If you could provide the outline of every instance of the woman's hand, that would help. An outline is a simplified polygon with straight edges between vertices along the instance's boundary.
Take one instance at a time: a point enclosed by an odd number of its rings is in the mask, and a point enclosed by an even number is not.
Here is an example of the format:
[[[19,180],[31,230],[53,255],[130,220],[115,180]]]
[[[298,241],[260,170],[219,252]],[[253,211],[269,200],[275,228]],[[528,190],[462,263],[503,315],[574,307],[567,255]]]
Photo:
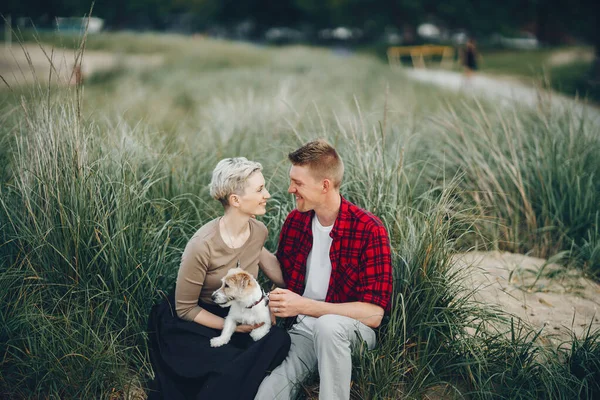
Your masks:
[[[260,324],[250,325],[241,324],[243,325],[237,325],[235,332],[240,333],[248,333],[255,329],[260,327],[261,326],[265,324],[263,323],[258,323]]]

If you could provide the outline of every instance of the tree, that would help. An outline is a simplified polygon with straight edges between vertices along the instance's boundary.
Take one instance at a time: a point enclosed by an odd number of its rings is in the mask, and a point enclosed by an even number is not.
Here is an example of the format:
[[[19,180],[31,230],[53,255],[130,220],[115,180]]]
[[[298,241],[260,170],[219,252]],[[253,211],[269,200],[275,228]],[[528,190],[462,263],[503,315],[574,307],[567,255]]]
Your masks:
[[[569,19],[569,27],[575,34],[579,35],[584,39],[590,42],[594,47],[594,53],[595,57],[590,72],[590,80],[593,86],[600,87],[600,26],[597,20],[600,15],[600,2],[593,0],[575,0],[571,5],[573,18]]]

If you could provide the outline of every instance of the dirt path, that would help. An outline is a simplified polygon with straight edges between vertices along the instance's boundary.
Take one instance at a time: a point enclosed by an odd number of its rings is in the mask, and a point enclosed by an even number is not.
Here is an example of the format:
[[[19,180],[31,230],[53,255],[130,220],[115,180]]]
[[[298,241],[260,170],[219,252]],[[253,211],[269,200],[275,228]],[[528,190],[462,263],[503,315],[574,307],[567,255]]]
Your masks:
[[[512,80],[489,76],[479,73],[474,75],[468,82],[462,73],[442,70],[424,69],[407,69],[402,70],[408,77],[414,80],[430,83],[452,91],[470,93],[479,97],[485,97],[496,100],[503,106],[514,106],[515,102],[532,107],[537,107],[541,100],[558,109],[571,108],[579,115],[586,114],[592,122],[600,127],[600,109],[595,106],[583,103],[551,91],[537,89]]]
[[[584,277],[580,271],[566,269],[560,265],[546,263],[546,260],[512,253],[492,251],[494,252],[473,252],[455,255],[457,268],[468,268],[466,287],[478,288],[475,299],[484,303],[498,305],[505,311],[527,322],[538,329],[543,329],[542,337],[558,342],[569,339],[571,330],[580,337],[592,323],[592,330],[600,328],[600,285]]]
[[[49,76],[54,83],[65,84],[74,84],[73,68],[76,58],[76,51],[67,49],[55,48],[46,45],[26,44],[22,48],[17,44],[8,49],[0,46],[0,74],[10,86],[31,83],[37,79],[43,82],[48,82]],[[144,68],[158,66],[164,62],[164,57],[160,55],[132,55],[101,51],[86,50],[81,66],[81,72],[84,78],[88,78],[95,73],[102,71],[108,71],[119,67],[134,68]],[[51,71],[50,64],[54,67]]]

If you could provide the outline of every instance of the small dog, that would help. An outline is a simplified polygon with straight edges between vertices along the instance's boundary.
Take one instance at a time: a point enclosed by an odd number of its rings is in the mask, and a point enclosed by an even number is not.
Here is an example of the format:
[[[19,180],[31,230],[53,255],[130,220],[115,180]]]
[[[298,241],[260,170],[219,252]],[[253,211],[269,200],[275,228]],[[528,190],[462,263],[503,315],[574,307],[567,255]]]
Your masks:
[[[255,342],[264,337],[269,332],[271,325],[271,318],[268,304],[269,300],[267,295],[263,291],[258,283],[251,274],[239,268],[232,268],[222,279],[222,286],[212,294],[212,300],[221,307],[227,307],[231,306],[229,313],[225,319],[224,325],[221,335],[210,340],[211,347],[219,347],[228,343],[238,324],[246,324],[251,325],[263,323],[263,325],[251,331],[250,335]]]

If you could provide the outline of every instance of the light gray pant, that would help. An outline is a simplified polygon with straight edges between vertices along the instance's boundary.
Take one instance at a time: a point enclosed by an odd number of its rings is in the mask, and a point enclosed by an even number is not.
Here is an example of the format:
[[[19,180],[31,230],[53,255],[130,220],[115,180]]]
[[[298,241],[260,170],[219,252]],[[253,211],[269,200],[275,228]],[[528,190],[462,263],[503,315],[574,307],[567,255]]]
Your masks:
[[[353,345],[359,343],[359,335],[366,343],[370,350],[374,348],[376,340],[375,333],[372,329],[360,322],[351,318],[337,315],[325,315],[317,319],[312,336],[305,332],[292,328],[289,332],[291,339],[291,347],[287,358],[268,376],[264,379],[254,400],[287,400],[293,398],[300,384],[317,365],[321,381],[320,382],[319,399],[334,400],[348,400],[350,396],[350,387],[352,366],[351,351]]]

